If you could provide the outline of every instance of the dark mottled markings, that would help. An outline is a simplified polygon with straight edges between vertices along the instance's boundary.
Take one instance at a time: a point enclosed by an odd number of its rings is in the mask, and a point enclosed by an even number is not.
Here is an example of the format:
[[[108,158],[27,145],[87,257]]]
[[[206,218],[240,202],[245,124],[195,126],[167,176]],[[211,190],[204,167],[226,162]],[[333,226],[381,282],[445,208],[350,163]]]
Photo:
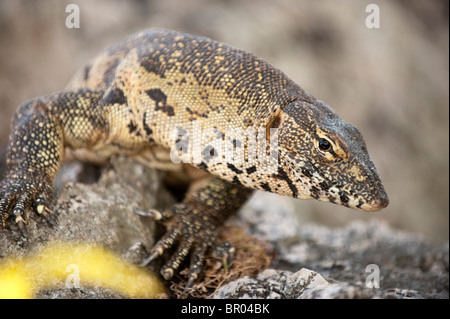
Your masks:
[[[173,116],[175,115],[174,110],[174,108],[166,103],[167,99],[167,96],[159,89],[151,89],[146,91],[146,93],[151,99],[155,101],[156,105],[155,109],[156,111],[160,110],[164,112],[169,116]]]
[[[340,197],[340,199],[343,204],[347,204],[349,201],[349,199],[347,195],[343,194],[341,194]]]
[[[242,184],[237,176],[235,175],[233,178],[233,183],[240,185],[242,185]]]
[[[186,110],[189,114],[205,118],[208,118],[208,114],[206,114],[210,112],[207,111],[204,113],[199,112],[191,109],[192,108],[186,107]]]
[[[310,190],[310,194],[314,199],[318,199],[320,197],[319,193],[320,195],[320,189],[315,186],[311,186]]]
[[[271,188],[268,183],[264,182],[265,183],[260,183],[261,188],[266,191],[270,192],[272,191]]]
[[[243,172],[243,171],[237,168],[232,164],[231,163],[227,163],[227,167],[232,171],[237,174],[242,174]]]
[[[257,169],[255,165],[252,166],[246,169],[246,172],[249,174],[251,174],[257,171],[255,170]]]
[[[302,166],[301,170],[304,175],[309,178],[311,178],[313,176],[311,172],[305,168],[303,167]]]
[[[361,207],[364,203],[361,199],[358,201],[358,205],[355,207],[360,208],[361,208]]]
[[[200,162],[202,163],[198,164],[198,168],[205,170],[207,170],[207,166],[205,162]]]
[[[240,102],[237,108],[237,114],[241,114],[249,109],[258,109],[257,114],[258,118],[267,118],[273,111],[273,107],[261,108],[257,107],[268,103],[267,96],[274,101],[273,105],[284,105],[288,98],[292,98],[292,94],[304,96],[304,92],[280,71],[252,54],[202,37],[188,36],[178,40],[174,39],[180,34],[170,31],[160,31],[157,35],[151,34],[134,38],[129,46],[137,50],[138,60],[141,66],[146,72],[155,74],[164,79],[167,70],[176,70],[179,75],[191,75],[196,79],[187,84],[193,86],[199,84],[216,89],[224,89],[229,97],[238,99]],[[255,118],[250,117],[243,119],[244,126],[252,124]],[[236,83],[225,85],[225,76],[235,79]],[[167,59],[176,50],[182,53],[177,58]],[[180,76],[178,82],[179,86],[187,82],[186,77]],[[183,44],[182,48],[178,48],[178,44]],[[118,52],[117,45],[114,52]],[[164,57],[164,64],[160,61]],[[246,92],[245,97],[241,92]],[[195,63],[197,58],[199,63]],[[174,85],[178,81],[173,81]]]
[[[333,196],[328,196],[328,200],[332,203],[336,203],[336,198]]]
[[[330,186],[326,181],[321,181],[323,182],[319,183],[319,187],[320,186],[322,190],[327,191],[329,190]]]
[[[151,136],[153,132],[153,130],[149,127],[147,123],[146,116],[144,116],[143,123],[143,127],[147,135],[147,136]]]
[[[292,193],[294,198],[296,198],[298,195],[298,189],[281,166],[278,166],[278,175],[277,177],[287,182],[290,189]]]
[[[156,74],[160,77],[165,79],[164,70],[161,69],[161,64],[157,61],[147,57],[146,58],[142,58],[140,64],[143,68],[144,67],[147,72]]]
[[[123,105],[127,104],[127,100],[122,90],[118,88],[114,88],[109,91],[105,98],[105,102],[109,104],[119,104]]]
[[[164,105],[166,103],[167,97],[160,89],[149,89],[151,90],[147,90],[146,92],[150,98],[154,100],[155,102],[159,104],[161,101]]]
[[[130,134],[136,131],[137,131],[138,128],[132,120],[127,126],[129,130],[129,132]]]

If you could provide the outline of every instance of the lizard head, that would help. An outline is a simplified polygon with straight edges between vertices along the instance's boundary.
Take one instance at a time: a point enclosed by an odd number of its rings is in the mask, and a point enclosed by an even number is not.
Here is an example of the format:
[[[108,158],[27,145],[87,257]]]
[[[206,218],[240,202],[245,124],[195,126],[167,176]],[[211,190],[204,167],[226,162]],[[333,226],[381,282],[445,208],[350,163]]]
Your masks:
[[[363,137],[357,128],[345,122],[328,106],[320,101],[307,102],[301,101],[294,101],[285,106],[276,119],[271,123],[271,127],[278,127],[278,173],[273,176],[282,187],[274,191],[298,198],[307,199],[312,198],[366,211],[376,211],[387,206],[389,201],[377,171],[369,156]],[[279,182],[284,179],[284,183]]]

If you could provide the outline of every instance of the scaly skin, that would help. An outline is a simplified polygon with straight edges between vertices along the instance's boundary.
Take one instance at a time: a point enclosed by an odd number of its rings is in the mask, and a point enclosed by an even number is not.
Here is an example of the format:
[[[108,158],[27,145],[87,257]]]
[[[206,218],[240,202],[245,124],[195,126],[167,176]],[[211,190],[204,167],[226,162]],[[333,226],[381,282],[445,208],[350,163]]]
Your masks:
[[[3,226],[9,216],[13,216],[21,229],[26,232],[24,213],[31,208],[51,219],[52,182],[58,172],[66,148],[74,156],[84,160],[102,162],[117,154],[125,154],[143,159],[150,153],[163,164],[182,159],[178,166],[182,172],[191,171],[192,182],[183,201],[166,211],[137,212],[169,223],[168,233],[155,245],[144,265],[178,242],[179,248],[161,272],[168,280],[192,250],[189,285],[199,276],[206,250],[214,243],[216,230],[228,217],[234,214],[250,195],[253,188],[303,199],[313,198],[367,211],[375,211],[387,206],[388,198],[359,131],[345,122],[328,106],[306,93],[283,73],[254,55],[209,39],[161,29],[153,29],[137,33],[109,48],[79,71],[64,91],[29,101],[20,106],[13,120],[7,155],[7,175],[0,185],[0,210]],[[249,137],[251,132],[265,132],[254,140],[268,143],[255,145]],[[273,166],[263,162],[264,154],[271,156]],[[278,128],[277,134],[269,128]],[[278,148],[268,148],[277,143]]]

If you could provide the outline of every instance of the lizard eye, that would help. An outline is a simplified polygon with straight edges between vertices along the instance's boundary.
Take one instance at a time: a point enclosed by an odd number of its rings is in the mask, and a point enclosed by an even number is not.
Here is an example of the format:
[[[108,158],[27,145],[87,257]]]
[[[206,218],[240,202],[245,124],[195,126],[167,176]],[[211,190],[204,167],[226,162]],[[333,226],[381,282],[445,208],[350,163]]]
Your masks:
[[[331,150],[332,146],[331,142],[324,138],[321,138],[319,141],[319,149],[322,151],[326,151],[326,152]]]

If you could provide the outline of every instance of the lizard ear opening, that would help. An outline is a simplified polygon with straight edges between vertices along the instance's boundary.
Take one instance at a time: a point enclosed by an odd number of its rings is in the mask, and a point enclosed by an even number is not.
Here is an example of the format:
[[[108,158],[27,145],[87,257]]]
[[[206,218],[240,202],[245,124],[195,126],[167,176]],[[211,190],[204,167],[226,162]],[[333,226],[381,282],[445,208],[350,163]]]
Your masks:
[[[270,119],[266,127],[266,138],[269,142],[271,139],[270,129],[278,129],[280,125],[281,121],[281,112],[278,112],[277,114]]]

